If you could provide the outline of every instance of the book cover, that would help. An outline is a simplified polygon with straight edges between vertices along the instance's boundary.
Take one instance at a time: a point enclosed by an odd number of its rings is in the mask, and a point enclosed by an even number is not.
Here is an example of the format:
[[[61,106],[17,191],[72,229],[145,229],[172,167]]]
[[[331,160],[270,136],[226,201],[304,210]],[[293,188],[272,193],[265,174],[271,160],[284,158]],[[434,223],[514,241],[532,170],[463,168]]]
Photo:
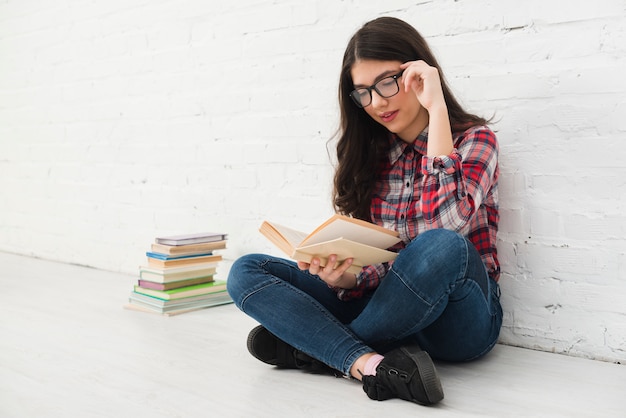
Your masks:
[[[226,281],[212,281],[214,282],[205,283],[184,287],[167,290],[159,290],[144,288],[138,285],[134,285],[134,291],[145,295],[164,300],[174,300],[183,299],[189,297],[221,292],[226,290]]]
[[[179,235],[159,237],[155,239],[155,244],[161,244],[173,246],[188,245],[193,244],[213,242],[227,240],[227,234],[222,233],[206,232],[201,233],[196,233]]]
[[[191,255],[196,254],[209,253],[215,250],[225,249],[227,241],[225,240],[205,243],[182,245],[176,246],[153,243],[151,245],[151,252],[167,255]]]
[[[202,255],[200,256],[191,256],[182,258],[174,259],[168,259],[166,260],[155,258],[148,256],[147,258],[148,266],[161,268],[166,267],[183,266],[187,266],[198,263],[206,263],[210,262],[214,263],[218,262],[222,260],[222,255]]]
[[[201,263],[188,266],[178,267],[168,267],[164,268],[147,266],[140,266],[139,275],[141,279],[158,283],[166,283],[214,275],[216,272],[217,262],[210,262],[208,263]]]
[[[199,298],[186,298],[186,302],[170,301],[164,301],[144,295],[132,292],[129,297],[128,303],[126,307],[131,309],[136,307],[154,312],[165,314],[172,314],[188,312],[194,310],[234,303],[226,291],[213,294],[203,296]]]
[[[216,301],[232,301],[227,291],[223,289],[223,291],[176,300],[164,300],[133,291],[129,297],[129,302],[137,302],[164,310],[181,309],[186,309],[192,307],[209,305]]]
[[[308,263],[314,257],[318,257],[324,266],[329,255],[336,254],[340,263],[348,258],[354,258],[353,264],[347,271],[357,274],[365,266],[390,261],[396,258],[398,254],[386,249],[400,242],[399,233],[368,222],[336,214],[316,228],[312,233],[308,234],[274,223],[263,221],[259,231],[291,258]]]
[[[175,260],[192,258],[197,257],[210,256],[214,254],[211,252],[207,252],[195,254],[187,255],[189,254],[177,255],[170,255],[153,252],[146,252],[146,256],[152,258],[160,260]]]
[[[155,282],[141,279],[137,282],[139,286],[145,289],[162,290],[160,291],[168,290],[200,284],[207,283],[214,281],[214,276],[212,275],[207,276],[172,282],[164,283]]]
[[[159,307],[177,307],[190,306],[207,300],[219,298],[228,294],[226,290],[222,290],[222,291],[200,295],[179,299],[165,300],[134,291],[131,291],[129,298],[135,301],[141,301],[144,303]]]

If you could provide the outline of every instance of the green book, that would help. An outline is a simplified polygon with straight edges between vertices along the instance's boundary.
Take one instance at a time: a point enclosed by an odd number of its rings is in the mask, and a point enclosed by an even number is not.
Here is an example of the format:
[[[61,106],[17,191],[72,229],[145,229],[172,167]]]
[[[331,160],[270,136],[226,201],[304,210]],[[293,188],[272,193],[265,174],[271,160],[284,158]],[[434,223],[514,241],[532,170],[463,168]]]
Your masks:
[[[183,299],[184,298],[208,294],[225,291],[226,289],[226,281],[215,281],[213,282],[200,284],[189,286],[168,290],[158,290],[145,288],[135,284],[134,290],[135,292],[160,299],[165,300]]]

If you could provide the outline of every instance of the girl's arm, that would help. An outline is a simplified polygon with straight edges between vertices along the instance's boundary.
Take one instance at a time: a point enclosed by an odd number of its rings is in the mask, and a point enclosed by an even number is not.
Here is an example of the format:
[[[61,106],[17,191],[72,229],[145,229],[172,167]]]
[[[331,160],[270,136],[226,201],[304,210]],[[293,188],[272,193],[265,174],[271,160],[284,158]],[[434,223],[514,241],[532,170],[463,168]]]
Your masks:
[[[434,157],[448,155],[452,153],[453,149],[453,143],[451,127],[447,107],[445,101],[437,68],[430,66],[423,61],[406,62],[400,67],[404,70],[402,79],[406,93],[411,89],[415,94],[421,105],[429,113],[429,131],[427,149],[427,156]]]

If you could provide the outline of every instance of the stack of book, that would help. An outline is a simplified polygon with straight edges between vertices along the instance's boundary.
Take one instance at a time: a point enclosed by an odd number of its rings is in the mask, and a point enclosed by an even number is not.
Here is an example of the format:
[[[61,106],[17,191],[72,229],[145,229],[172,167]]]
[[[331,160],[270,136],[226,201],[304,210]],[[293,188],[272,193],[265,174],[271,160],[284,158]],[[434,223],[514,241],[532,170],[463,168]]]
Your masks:
[[[213,251],[226,248],[227,235],[219,233],[201,233],[166,237],[157,237],[147,253],[147,264],[140,266],[139,281],[130,294],[128,308],[171,315],[233,302],[226,290],[226,282],[214,279],[218,263],[222,260],[222,256]]]

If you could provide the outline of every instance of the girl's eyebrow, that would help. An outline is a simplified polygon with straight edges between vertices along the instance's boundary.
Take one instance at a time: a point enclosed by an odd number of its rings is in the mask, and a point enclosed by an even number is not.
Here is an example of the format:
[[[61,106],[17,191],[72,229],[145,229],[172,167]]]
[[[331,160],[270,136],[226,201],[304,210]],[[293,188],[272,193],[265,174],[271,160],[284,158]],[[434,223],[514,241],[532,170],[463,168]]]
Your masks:
[[[380,80],[389,76],[397,74],[398,71],[401,71],[399,70],[388,70],[380,74],[375,78],[373,84],[371,85],[375,85]],[[370,85],[360,84],[354,84],[354,88],[357,88],[370,87]]]

